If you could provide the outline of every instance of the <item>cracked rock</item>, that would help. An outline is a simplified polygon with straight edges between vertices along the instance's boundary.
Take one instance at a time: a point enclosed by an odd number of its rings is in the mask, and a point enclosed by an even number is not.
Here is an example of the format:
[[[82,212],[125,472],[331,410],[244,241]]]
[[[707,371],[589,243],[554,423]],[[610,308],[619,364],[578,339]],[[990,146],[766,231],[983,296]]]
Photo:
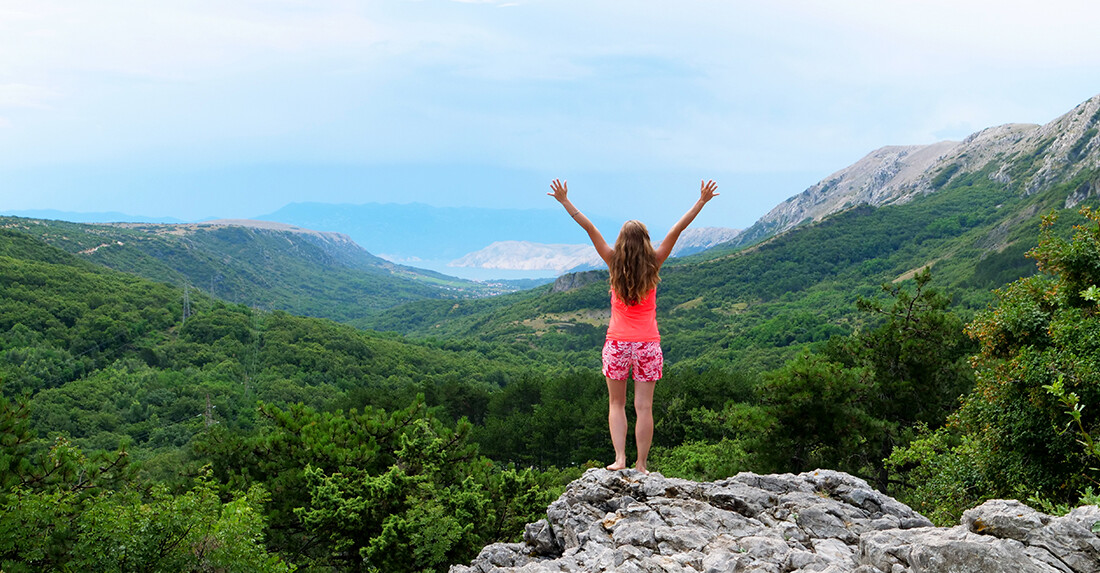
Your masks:
[[[453,565],[450,573],[647,572],[703,573],[750,572],[799,573],[1100,573],[1100,536],[1091,530],[1100,519],[1100,507],[1080,507],[1063,517],[1047,516],[1013,500],[992,500],[966,512],[959,526],[941,529],[905,505],[871,488],[865,481],[841,472],[821,470],[799,474],[756,475],[749,472],[707,484],[630,471],[591,470],[569,485],[564,494],[547,508],[547,518],[527,526],[522,543],[488,545],[470,565]]]

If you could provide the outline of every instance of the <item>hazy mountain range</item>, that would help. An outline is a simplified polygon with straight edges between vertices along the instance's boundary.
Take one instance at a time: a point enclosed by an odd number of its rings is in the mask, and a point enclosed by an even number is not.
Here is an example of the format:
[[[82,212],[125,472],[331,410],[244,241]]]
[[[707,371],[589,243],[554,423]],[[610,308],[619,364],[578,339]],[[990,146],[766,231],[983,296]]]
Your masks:
[[[675,256],[683,256],[724,243],[742,247],[860,204],[876,206],[902,204],[941,188],[953,179],[978,172],[998,183],[1020,183],[1029,194],[1056,180],[1071,177],[1100,163],[1100,151],[1094,142],[1100,115],[1100,96],[1096,96],[1046,125],[1008,124],[981,130],[961,141],[945,141],[924,145],[886,146],[876,150],[776,206],[745,231],[722,228],[689,228],[678,244]],[[387,260],[446,273],[462,274],[465,268],[560,272],[600,267],[601,262],[584,243],[578,243],[576,229],[562,223],[557,209],[530,209],[441,208],[416,203],[344,205],[295,202],[275,212],[256,218],[311,229],[343,233],[372,253]],[[114,213],[79,214],[56,211],[22,211],[12,215],[90,222],[127,220],[137,222],[175,222]],[[1089,182],[1067,199],[1067,205],[1096,192],[1095,185]],[[597,217],[593,220],[600,229],[616,229],[621,222]]]
[[[506,209],[434,207],[422,204],[359,204],[293,203],[273,213],[246,220],[214,220],[192,223],[169,218],[144,217],[115,212],[81,213],[46,210],[7,212],[3,214],[36,219],[89,223],[203,224],[236,225],[254,228],[314,230],[320,233],[334,233],[354,242],[370,253],[390,262],[452,275],[460,275],[481,280],[507,278],[509,274],[550,276],[567,271],[601,267],[602,263],[589,244],[575,242],[584,235],[571,225],[563,225],[559,209]],[[731,240],[740,230],[710,227],[690,229],[682,235],[674,255],[682,256]],[[593,221],[607,233],[614,232],[622,222],[594,216]],[[487,269],[479,273],[470,269]]]
[[[414,262],[418,259],[454,260],[499,241],[525,241],[550,244],[576,243],[577,230],[562,224],[562,215],[558,209],[497,209],[466,207],[436,207],[418,203],[396,204],[369,203],[365,204],[332,204],[303,202],[290,204],[272,213],[256,217],[257,219],[282,222],[307,228],[345,233],[373,253],[393,260]],[[622,221],[595,217],[592,221],[601,228],[618,228]]]
[[[484,248],[464,256],[450,263],[453,267],[467,267],[530,270],[552,270],[557,272],[580,271],[607,267],[590,244],[548,244],[525,241],[497,241]],[[682,256],[699,252],[711,247],[731,241],[741,232],[737,229],[713,227],[700,227],[686,229],[681,235],[673,251],[673,256]]]
[[[464,275],[464,269],[492,269],[504,271],[548,271],[554,273],[600,267],[602,263],[589,244],[576,242],[584,236],[572,225],[562,224],[560,209],[530,209],[444,208],[418,204],[382,204],[340,205],[316,203],[293,203],[260,219],[287,223],[308,228],[345,233],[373,253],[388,260],[450,274]],[[678,243],[676,255],[689,254],[731,240],[740,231],[726,228],[698,228],[684,234]],[[593,222],[606,233],[616,232],[622,221],[594,215]]]

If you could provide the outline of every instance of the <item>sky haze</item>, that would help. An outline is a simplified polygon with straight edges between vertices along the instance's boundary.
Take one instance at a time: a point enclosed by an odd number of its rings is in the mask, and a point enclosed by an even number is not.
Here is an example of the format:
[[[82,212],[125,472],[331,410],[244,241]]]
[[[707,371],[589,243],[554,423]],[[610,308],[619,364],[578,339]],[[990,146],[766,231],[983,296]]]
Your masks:
[[[612,217],[623,211],[661,227],[670,224],[694,201],[701,178],[718,179],[722,196],[701,214],[700,225],[746,227],[773,206],[881,146],[960,139],[979,129],[1008,122],[1046,123],[1100,91],[1100,6],[1093,2],[853,1],[808,2],[547,0],[475,1],[448,0],[118,1],[37,0],[0,2],[0,210],[112,211],[184,219],[258,216],[296,201],[343,203],[389,202],[515,208],[557,208],[545,195],[551,178],[567,179],[577,207]]]

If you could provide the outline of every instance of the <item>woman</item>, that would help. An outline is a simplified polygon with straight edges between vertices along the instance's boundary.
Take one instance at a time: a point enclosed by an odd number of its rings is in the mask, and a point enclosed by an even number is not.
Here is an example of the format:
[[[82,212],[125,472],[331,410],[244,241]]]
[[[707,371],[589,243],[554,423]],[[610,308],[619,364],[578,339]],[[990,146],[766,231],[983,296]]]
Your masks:
[[[662,377],[663,359],[655,311],[655,299],[660,267],[669,256],[680,235],[692,222],[707,202],[717,195],[717,184],[712,180],[701,183],[700,198],[670,230],[663,241],[655,249],[651,244],[647,229],[641,222],[633,220],[624,223],[613,247],[609,246],[595,226],[568,199],[566,182],[554,179],[550,193],[588,234],[598,254],[608,266],[610,273],[610,293],[612,313],[602,354],[603,368],[609,394],[609,427],[615,454],[615,462],[605,467],[611,471],[627,468],[625,447],[627,430],[627,421],[625,412],[627,381],[632,372],[635,384],[634,403],[636,414],[635,435],[638,455],[635,468],[647,474],[647,458],[653,435],[652,400],[656,381]]]

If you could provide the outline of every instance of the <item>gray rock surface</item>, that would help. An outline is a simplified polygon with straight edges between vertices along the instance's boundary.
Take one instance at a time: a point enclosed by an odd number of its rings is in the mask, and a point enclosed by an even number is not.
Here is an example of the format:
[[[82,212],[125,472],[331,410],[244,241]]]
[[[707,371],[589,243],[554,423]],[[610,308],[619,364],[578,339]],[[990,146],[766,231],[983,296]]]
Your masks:
[[[1091,530],[1100,519],[1100,507],[1080,507],[1064,517],[1047,516],[1013,500],[992,500],[966,512],[959,526],[940,529],[905,505],[872,489],[865,481],[844,473],[824,469],[800,474],[760,475],[745,473],[712,483],[700,483],[626,470],[615,472],[594,468],[569,485],[564,494],[549,506],[546,519],[527,525],[523,543],[489,545],[470,565],[453,565],[450,573],[642,572],[711,573],[729,572],[982,573],[1100,573],[1100,536]]]
[[[563,274],[558,277],[553,284],[551,292],[556,293],[565,292],[579,288],[597,282],[609,280],[607,271],[594,270]]]

